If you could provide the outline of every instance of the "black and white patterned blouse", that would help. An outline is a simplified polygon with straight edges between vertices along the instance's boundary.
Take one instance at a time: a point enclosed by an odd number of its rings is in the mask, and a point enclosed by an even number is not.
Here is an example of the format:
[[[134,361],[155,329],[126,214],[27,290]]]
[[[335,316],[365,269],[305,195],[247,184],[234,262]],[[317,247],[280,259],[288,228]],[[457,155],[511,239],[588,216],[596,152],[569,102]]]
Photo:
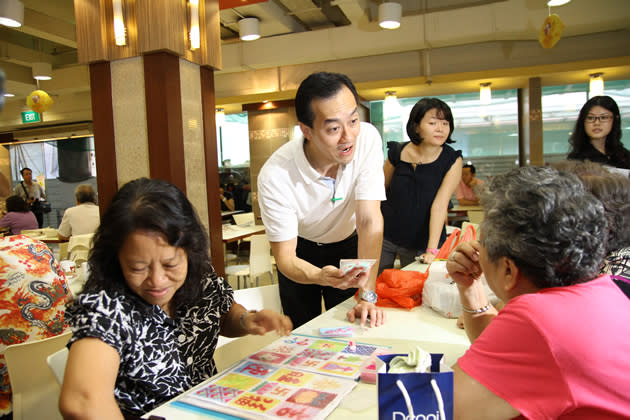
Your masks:
[[[628,248],[623,248],[610,253],[604,260],[604,266],[601,271],[602,273],[614,275],[624,277],[630,280],[630,247],[626,247]]]
[[[178,310],[175,317],[171,319],[158,305],[151,305],[133,294],[109,294],[105,292],[83,294],[67,309],[66,316],[74,332],[68,346],[75,341],[87,337],[98,338],[115,349],[120,357],[120,364],[115,386],[115,397],[123,413],[141,415],[215,374],[216,370],[213,356],[219,333],[221,317],[228,312],[233,302],[233,292],[228,283],[214,274],[203,280],[203,296],[197,305]]]

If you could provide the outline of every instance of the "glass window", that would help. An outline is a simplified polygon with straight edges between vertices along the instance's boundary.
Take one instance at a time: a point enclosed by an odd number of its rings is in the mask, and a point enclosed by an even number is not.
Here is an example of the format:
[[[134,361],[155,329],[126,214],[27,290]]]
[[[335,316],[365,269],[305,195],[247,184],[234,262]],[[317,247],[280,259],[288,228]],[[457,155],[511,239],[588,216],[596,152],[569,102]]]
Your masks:
[[[224,121],[217,121],[217,132],[219,167],[232,167],[249,166],[250,157],[249,142],[248,117],[247,113],[240,113],[225,115]]]
[[[448,104],[453,113],[455,127],[452,137],[456,142],[451,147],[461,150],[465,161],[470,161],[476,166],[478,178],[486,178],[494,174],[503,172],[518,165],[518,141],[517,90],[512,90],[492,91],[492,103],[488,105],[480,104],[479,93],[470,93],[435,96]],[[384,152],[387,153],[386,143],[390,141],[404,142],[409,141],[406,131],[406,124],[412,108],[420,98],[400,98],[393,106],[383,101],[374,101],[370,103],[370,115],[375,126],[380,129],[384,142]]]
[[[551,161],[565,158],[569,148],[568,140],[573,130],[581,108],[588,99],[588,83],[583,84],[543,87],[542,92],[543,123],[544,139],[544,151],[546,160]],[[606,81],[604,94],[613,98],[619,106],[622,124],[622,142],[626,148],[630,149],[630,80],[622,80],[618,81]]]

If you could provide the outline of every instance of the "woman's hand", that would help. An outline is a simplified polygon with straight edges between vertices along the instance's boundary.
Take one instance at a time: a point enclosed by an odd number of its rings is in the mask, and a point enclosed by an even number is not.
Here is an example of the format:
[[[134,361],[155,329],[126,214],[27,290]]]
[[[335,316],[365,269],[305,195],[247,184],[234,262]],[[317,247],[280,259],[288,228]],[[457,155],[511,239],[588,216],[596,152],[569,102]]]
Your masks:
[[[435,255],[429,252],[426,252],[417,257],[417,260],[421,263],[425,264],[429,264],[435,259]]]
[[[274,330],[280,335],[284,336],[289,334],[293,327],[291,320],[289,317],[268,309],[264,309],[257,312],[246,312],[242,318],[242,325],[246,330],[248,334],[259,335],[263,335]]]
[[[477,241],[459,243],[456,248],[450,254],[446,264],[447,271],[451,277],[459,286],[468,287],[472,285],[476,279],[480,277],[482,273],[482,269],[479,263],[479,255],[481,244]]]

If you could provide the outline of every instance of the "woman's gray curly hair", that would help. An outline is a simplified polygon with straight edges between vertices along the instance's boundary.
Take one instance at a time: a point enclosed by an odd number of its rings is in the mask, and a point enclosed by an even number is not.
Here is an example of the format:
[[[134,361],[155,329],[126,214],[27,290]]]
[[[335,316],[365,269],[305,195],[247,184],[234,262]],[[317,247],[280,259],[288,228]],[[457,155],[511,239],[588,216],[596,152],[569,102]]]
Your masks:
[[[485,211],[485,217],[481,225],[482,241],[492,262],[503,256],[510,258],[529,280],[539,288],[566,286],[591,280],[598,275],[600,265],[604,257],[607,237],[607,224],[602,204],[586,190],[578,178],[574,175],[546,167],[530,167],[519,168],[495,177],[488,182],[482,194],[481,201]]]

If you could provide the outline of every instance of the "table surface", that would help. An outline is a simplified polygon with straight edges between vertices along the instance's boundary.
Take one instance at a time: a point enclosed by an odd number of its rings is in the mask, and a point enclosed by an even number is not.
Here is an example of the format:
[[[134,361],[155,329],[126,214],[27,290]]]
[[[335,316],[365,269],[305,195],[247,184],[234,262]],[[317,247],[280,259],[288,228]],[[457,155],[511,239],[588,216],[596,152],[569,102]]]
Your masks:
[[[222,227],[222,238],[224,243],[228,243],[236,241],[265,231],[264,225],[241,225],[224,224]]]
[[[455,319],[446,319],[428,307],[420,306],[409,310],[390,308],[384,308],[387,317],[385,325],[375,328],[361,329],[356,321],[354,339],[358,342],[390,346],[395,352],[406,353],[418,346],[429,352],[444,354],[447,365],[452,365],[462,356],[470,344],[465,332],[457,327]],[[359,382],[352,392],[345,397],[340,404],[327,418],[333,420],[369,420],[378,418],[377,393],[376,386]],[[348,325],[346,314],[355,304],[354,298],[350,298],[293,331],[299,334],[318,336],[319,328]],[[160,416],[170,420],[199,420],[213,418],[226,418],[220,416],[216,417],[210,414],[187,409],[171,404],[176,398],[146,414],[145,419],[152,415]],[[424,271],[429,266],[425,264],[413,263],[403,269]],[[252,347],[250,354],[258,350]]]
[[[448,210],[452,212],[454,211],[456,212],[459,211],[483,211],[483,207],[479,205],[469,205],[463,206],[457,205],[452,208]]]

